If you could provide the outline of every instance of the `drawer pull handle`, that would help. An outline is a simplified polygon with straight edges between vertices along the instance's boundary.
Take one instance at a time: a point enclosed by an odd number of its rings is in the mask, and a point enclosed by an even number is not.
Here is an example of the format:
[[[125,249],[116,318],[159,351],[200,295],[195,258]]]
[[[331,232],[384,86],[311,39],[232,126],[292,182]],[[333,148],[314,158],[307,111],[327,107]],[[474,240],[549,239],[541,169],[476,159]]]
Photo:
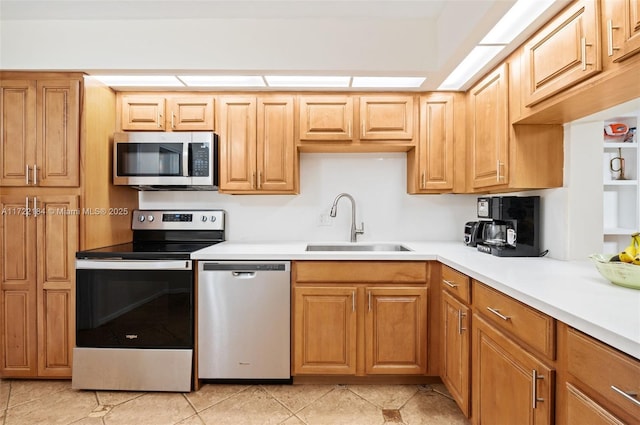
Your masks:
[[[497,309],[491,308],[492,307],[487,307],[487,311],[488,310],[497,316],[506,321],[508,321],[512,318],[510,316],[506,316],[500,313],[501,312]]]
[[[613,385],[610,388],[627,399],[631,401],[635,404],[639,406],[640,406],[640,400],[637,399],[638,395],[637,393],[631,392],[626,392],[620,389]]]
[[[443,279],[442,282],[448,286],[452,288],[455,288],[459,286],[458,284],[455,284],[450,281]]]
[[[462,332],[467,329],[463,327],[462,322],[464,317],[466,317],[466,315],[462,310],[458,310],[458,331],[459,335],[462,335]]]
[[[535,409],[537,408],[537,403],[540,402],[545,402],[544,398],[539,398],[537,392],[537,380],[544,379],[544,376],[540,375],[538,375],[536,370],[534,368],[532,371],[532,408]]]

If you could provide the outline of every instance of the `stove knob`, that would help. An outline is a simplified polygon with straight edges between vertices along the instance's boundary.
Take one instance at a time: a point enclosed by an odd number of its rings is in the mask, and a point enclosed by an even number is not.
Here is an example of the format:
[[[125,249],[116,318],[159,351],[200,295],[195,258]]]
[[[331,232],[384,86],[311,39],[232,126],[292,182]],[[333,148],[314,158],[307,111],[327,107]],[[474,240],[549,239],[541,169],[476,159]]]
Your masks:
[[[145,220],[145,216],[141,215],[138,218],[139,222],[144,222]]]
[[[207,221],[207,217],[206,216],[202,216],[201,219],[202,222],[206,222]]]
[[[211,216],[210,220],[211,222],[215,222],[216,221],[216,217],[215,216]]]
[[[149,222],[153,222],[154,221],[154,217],[153,215],[149,215],[147,218],[147,219]]]

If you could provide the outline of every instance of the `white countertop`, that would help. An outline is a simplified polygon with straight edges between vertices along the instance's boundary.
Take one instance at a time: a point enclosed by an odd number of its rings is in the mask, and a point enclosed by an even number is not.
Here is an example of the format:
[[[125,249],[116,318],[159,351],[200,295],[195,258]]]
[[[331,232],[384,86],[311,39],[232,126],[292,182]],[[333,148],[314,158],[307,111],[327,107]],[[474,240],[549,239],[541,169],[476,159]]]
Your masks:
[[[592,336],[640,360],[640,291],[614,285],[600,275],[590,260],[578,261],[561,261],[548,258],[502,258],[479,252],[475,249],[456,242],[380,242],[385,243],[400,243],[413,251],[389,252],[336,251],[310,252],[304,251],[308,242],[274,242],[248,243],[228,241],[194,252],[191,257],[196,260],[372,260],[377,261],[400,260],[437,260],[508,295]],[[332,242],[312,242],[324,245]]]

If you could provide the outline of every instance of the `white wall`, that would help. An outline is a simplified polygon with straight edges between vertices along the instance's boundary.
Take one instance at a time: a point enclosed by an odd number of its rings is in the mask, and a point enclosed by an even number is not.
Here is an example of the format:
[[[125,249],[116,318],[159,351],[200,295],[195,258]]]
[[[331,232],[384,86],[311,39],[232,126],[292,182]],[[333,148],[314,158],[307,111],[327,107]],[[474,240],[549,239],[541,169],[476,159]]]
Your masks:
[[[140,208],[221,208],[227,212],[227,240],[242,241],[293,240],[326,241],[349,241],[351,207],[348,199],[341,199],[338,204],[337,217],[330,220],[331,226],[320,226],[320,215],[327,215],[335,197],[342,192],[350,193],[356,200],[358,226],[364,221],[365,233],[357,239],[364,241],[399,240],[411,241],[432,240],[453,240],[462,241],[464,223],[475,219],[475,195],[407,195],[406,190],[406,153],[365,154],[322,154],[302,153],[300,163],[300,195],[226,195],[215,192],[140,192]]]

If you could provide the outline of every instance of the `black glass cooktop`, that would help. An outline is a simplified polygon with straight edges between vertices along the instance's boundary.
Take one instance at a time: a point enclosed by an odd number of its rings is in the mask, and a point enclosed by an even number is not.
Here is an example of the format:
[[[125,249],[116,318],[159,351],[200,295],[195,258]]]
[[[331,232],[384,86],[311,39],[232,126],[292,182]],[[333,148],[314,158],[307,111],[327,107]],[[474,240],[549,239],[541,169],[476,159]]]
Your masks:
[[[215,244],[220,242],[202,242],[144,242],[140,243],[132,242],[82,251],[76,253],[76,258],[81,259],[143,259],[147,260],[166,259],[189,259],[191,253]]]

